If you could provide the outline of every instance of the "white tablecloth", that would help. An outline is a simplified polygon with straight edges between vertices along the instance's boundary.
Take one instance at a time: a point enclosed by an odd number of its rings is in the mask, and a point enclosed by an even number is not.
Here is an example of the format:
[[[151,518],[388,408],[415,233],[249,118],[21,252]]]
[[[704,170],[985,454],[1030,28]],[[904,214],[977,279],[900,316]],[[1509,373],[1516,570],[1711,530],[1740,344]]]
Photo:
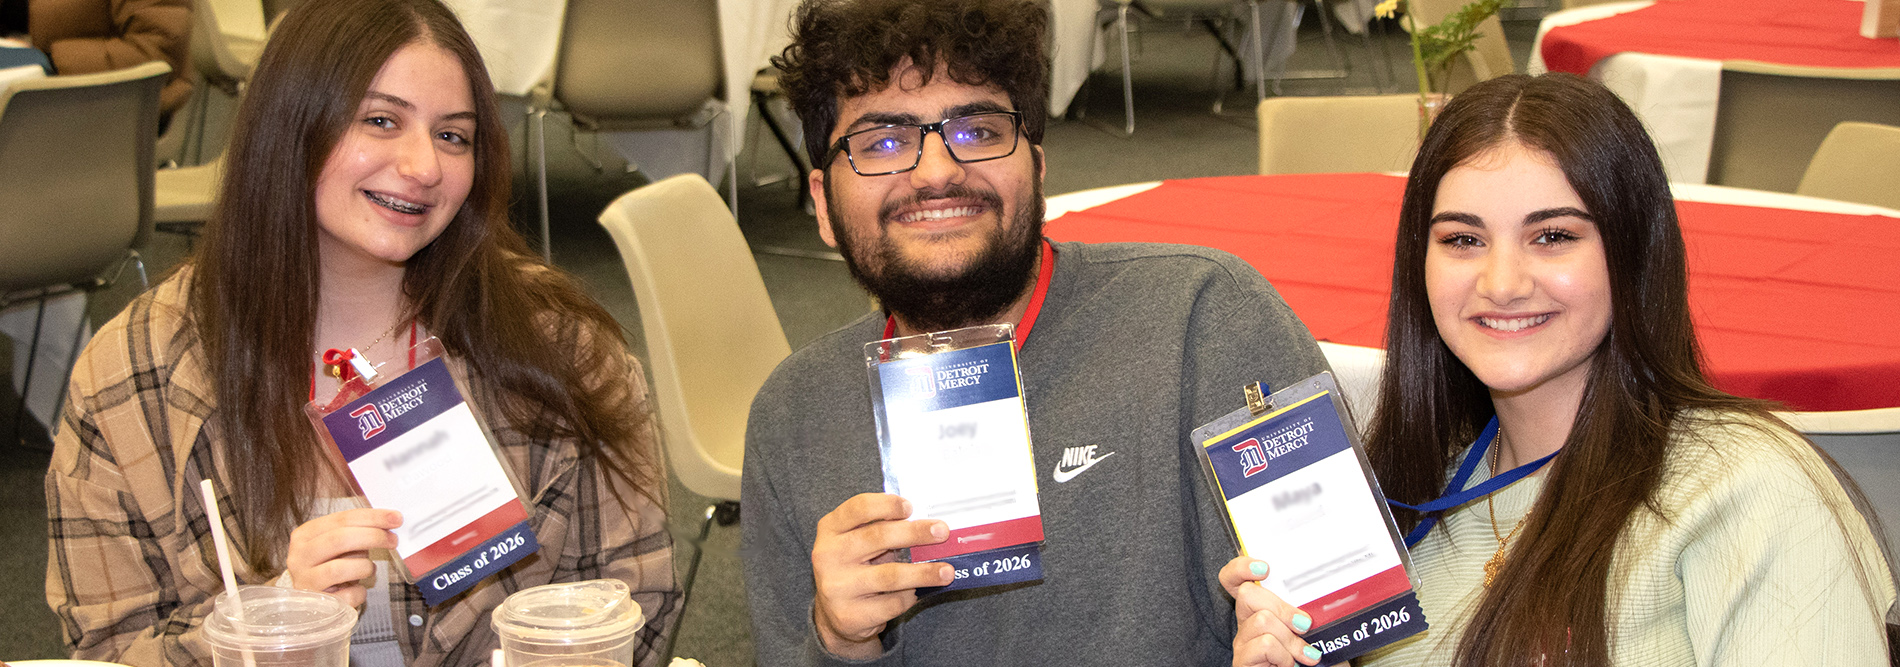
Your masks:
[[[1592,67],[1588,77],[1603,83],[1630,105],[1651,133],[1671,181],[1683,183],[1706,183],[1710,161],[1720,88],[1722,62],[1714,60],[1624,52],[1602,59]],[[1604,18],[1651,6],[1650,0],[1588,6],[1549,14],[1540,24],[1526,69],[1532,76],[1548,71],[1541,57],[1542,42],[1549,29]]]

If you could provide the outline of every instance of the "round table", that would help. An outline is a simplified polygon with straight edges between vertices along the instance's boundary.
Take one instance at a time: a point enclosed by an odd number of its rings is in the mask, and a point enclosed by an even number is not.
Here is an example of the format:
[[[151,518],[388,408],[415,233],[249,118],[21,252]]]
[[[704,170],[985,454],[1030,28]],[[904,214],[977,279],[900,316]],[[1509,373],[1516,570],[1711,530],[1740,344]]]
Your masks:
[[[1713,383],[1728,392],[1778,401],[1808,416],[1802,428],[1835,431],[1900,430],[1900,260],[1900,211],[1792,195],[1714,186],[1679,184],[1674,187],[1690,260],[1691,306]],[[1379,174],[1316,174],[1203,178],[1130,185],[1051,197],[1046,234],[1055,240],[1179,242],[1221,248],[1248,260],[1267,277],[1319,340],[1336,345],[1382,348],[1392,252],[1404,177]]]
[[[1670,0],[1664,4],[1644,0],[1585,6],[1551,14],[1542,21],[1527,64],[1527,72],[1563,71],[1591,77],[1612,89],[1641,116],[1654,137],[1672,181],[1702,183],[1712,178],[1728,183],[1792,191],[1808,158],[1835,121],[1850,120],[1889,123],[1900,121],[1900,44],[1900,40],[1860,38],[1858,31],[1863,2],[1856,0]],[[1728,136],[1760,124],[1773,125],[1774,133],[1749,132],[1747,136]],[[1718,108],[1729,115],[1718,129]]]

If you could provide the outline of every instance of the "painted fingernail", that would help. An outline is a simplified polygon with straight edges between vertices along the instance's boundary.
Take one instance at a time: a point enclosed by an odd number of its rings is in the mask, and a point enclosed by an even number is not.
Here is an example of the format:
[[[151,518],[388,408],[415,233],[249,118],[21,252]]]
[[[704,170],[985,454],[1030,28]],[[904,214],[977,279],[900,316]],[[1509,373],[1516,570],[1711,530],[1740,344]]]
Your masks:
[[[931,524],[930,532],[933,537],[940,540],[947,538],[947,527],[944,523],[939,522]]]
[[[1255,561],[1249,565],[1251,573],[1255,576],[1264,576],[1269,572],[1269,567],[1265,562],[1259,561]]]
[[[1305,632],[1310,629],[1312,621],[1310,616],[1304,612],[1300,612],[1295,615],[1292,620],[1292,625],[1297,632]],[[1313,656],[1317,657],[1316,651]],[[1313,651],[1310,647],[1308,651]]]
[[[1303,652],[1306,657],[1311,660],[1319,660],[1322,656],[1321,650],[1309,645],[1303,649]]]

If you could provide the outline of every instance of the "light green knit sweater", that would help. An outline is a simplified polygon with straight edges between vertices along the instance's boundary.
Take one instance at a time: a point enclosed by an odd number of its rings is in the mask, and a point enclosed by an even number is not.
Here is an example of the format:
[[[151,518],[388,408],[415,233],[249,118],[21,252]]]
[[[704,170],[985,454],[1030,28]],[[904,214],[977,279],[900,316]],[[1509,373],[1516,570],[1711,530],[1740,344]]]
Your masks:
[[[1658,499],[1664,515],[1639,508],[1618,542],[1609,595],[1610,645],[1615,664],[1632,666],[1801,664],[1815,666],[1888,666],[1883,618],[1895,599],[1894,584],[1870,530],[1810,445],[1776,428],[1702,422],[1686,416],[1680,420]],[[1467,620],[1482,596],[1483,565],[1499,548],[1483,499],[1455,509],[1410,553],[1422,583],[1419,595],[1431,627],[1428,631],[1360,660],[1362,667],[1449,665]],[[1508,534],[1535,501],[1544,478],[1540,473],[1494,494],[1499,533]],[[1481,463],[1470,484],[1489,478],[1488,466]]]

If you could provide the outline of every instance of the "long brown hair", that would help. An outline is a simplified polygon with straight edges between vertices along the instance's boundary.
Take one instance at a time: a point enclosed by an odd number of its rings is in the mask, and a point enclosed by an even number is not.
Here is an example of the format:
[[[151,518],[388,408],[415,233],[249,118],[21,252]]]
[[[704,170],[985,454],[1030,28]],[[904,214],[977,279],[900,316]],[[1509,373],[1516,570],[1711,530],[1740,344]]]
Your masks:
[[[459,59],[475,105],[474,182],[461,208],[442,234],[407,261],[403,291],[417,321],[441,340],[449,354],[467,363],[479,399],[492,399],[512,425],[534,425],[534,439],[573,438],[583,455],[651,500],[659,498],[660,471],[644,406],[625,381],[625,346],[618,323],[563,274],[540,262],[509,224],[510,148],[492,85],[476,48],[453,14],[437,0],[328,0],[300,3],[275,28],[234,122],[221,196],[190,265],[190,316],[217,394],[212,437],[227,471],[260,471],[224,479],[243,530],[242,549],[254,571],[271,572],[291,529],[306,519],[302,504],[334,479],[301,408],[310,388],[320,276],[313,200],[316,180],[384,63],[403,46],[426,40]]]
[[[1612,92],[1586,79],[1562,73],[1535,77],[1512,75],[1481,83],[1453,99],[1428,133],[1413,165],[1401,209],[1386,337],[1387,357],[1378,406],[1367,438],[1368,455],[1384,490],[1395,500],[1417,505],[1442,493],[1451,459],[1476,438],[1495,413],[1488,390],[1439,338],[1427,298],[1424,271],[1436,190],[1448,170],[1512,141],[1552,156],[1594,219],[1603,239],[1610,285],[1611,323],[1594,356],[1576,419],[1500,574],[1483,596],[1457,648],[1456,665],[1522,664],[1544,655],[1542,665],[1606,665],[1610,654],[1606,605],[1615,543],[1631,516],[1645,506],[1657,511],[1654,496],[1662,481],[1672,428],[1687,410],[1744,423],[1785,426],[1769,413],[1770,403],[1723,394],[1706,381],[1688,307],[1685,249],[1663,165],[1638,119]],[[1407,531],[1423,517],[1399,509],[1399,523]]]

